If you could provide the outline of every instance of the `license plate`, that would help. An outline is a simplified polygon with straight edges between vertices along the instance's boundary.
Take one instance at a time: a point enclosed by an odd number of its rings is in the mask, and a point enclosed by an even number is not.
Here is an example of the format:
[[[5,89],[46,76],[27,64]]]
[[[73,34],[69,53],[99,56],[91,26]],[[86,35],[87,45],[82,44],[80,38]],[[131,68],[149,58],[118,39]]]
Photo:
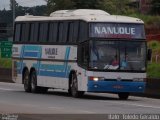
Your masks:
[[[118,89],[122,89],[125,88],[121,85],[114,85],[113,88]]]

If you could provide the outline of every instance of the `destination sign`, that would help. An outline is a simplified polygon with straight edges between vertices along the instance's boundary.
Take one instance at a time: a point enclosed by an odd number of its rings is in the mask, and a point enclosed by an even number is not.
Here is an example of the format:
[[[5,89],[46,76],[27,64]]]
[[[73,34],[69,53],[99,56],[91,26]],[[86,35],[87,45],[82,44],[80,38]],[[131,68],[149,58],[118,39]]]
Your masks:
[[[145,39],[145,37],[144,26],[141,24],[126,24],[110,23],[91,23],[90,25],[90,29],[89,34],[90,32],[90,37],[103,38],[128,38],[141,39]]]

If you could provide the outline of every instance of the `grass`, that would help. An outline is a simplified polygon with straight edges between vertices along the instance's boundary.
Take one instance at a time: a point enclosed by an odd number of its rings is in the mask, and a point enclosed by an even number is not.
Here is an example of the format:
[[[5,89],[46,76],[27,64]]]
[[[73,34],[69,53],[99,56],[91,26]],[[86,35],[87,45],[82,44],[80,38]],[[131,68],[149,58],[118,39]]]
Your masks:
[[[160,63],[150,63],[149,65],[148,63],[147,73],[147,77],[152,78],[160,78]]]
[[[160,55],[160,42],[156,41],[152,41],[148,42],[148,47],[152,49],[152,62],[148,64],[147,72],[147,76],[150,78],[160,78],[160,59],[159,57],[159,61],[156,62],[156,55]]]
[[[11,58],[0,58],[0,68],[11,68],[12,66],[12,62]]]

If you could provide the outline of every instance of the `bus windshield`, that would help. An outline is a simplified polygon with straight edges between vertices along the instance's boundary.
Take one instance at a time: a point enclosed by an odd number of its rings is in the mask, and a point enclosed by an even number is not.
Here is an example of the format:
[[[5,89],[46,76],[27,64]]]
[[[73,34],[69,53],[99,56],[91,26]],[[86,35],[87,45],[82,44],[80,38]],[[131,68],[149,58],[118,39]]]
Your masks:
[[[100,41],[90,41],[90,53],[89,68],[93,69],[104,70],[115,70],[115,71],[119,70],[140,71],[145,71],[146,69],[146,44],[145,42],[121,41],[112,41],[114,40],[108,41],[102,41],[98,40]]]

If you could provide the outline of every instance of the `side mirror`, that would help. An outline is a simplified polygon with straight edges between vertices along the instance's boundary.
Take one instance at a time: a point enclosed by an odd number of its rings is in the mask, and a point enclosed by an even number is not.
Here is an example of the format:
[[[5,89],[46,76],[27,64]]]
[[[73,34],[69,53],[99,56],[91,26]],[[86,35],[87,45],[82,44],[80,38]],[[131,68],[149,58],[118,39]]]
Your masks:
[[[150,61],[151,61],[152,55],[152,49],[148,49],[147,54],[147,60]]]

